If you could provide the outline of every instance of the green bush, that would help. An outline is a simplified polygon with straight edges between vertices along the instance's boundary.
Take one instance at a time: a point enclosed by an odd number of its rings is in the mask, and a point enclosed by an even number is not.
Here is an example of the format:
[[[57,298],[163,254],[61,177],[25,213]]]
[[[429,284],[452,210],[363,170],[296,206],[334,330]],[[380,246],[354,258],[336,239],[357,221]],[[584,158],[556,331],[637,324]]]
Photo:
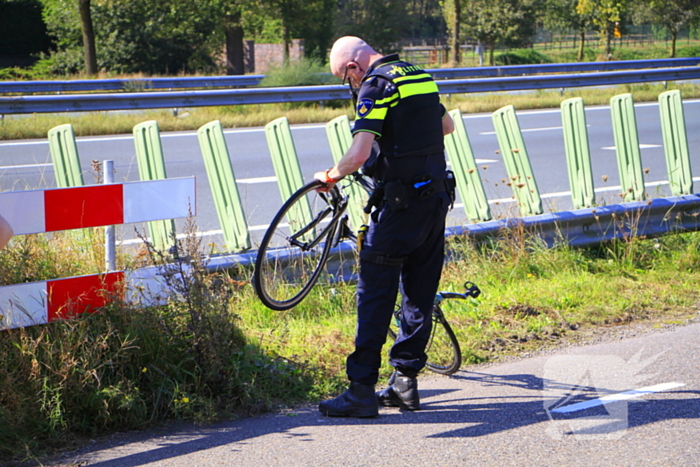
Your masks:
[[[150,257],[167,283],[169,292],[165,302],[157,306],[135,306],[116,299],[98,313],[84,315],[76,319],[19,329],[0,331],[0,463],[26,455],[36,456],[67,445],[73,438],[121,430],[142,429],[164,420],[175,419],[203,422],[226,416],[255,413],[308,398],[316,371],[307,365],[264,352],[244,337],[237,314],[230,312],[251,296],[240,291],[241,283],[221,274],[209,275],[201,263],[165,262],[158,252],[150,251]],[[181,249],[180,257],[195,258],[200,244],[188,239]]]
[[[700,46],[677,46],[676,55],[678,58],[693,57],[700,57]]]
[[[269,87],[304,86],[307,85],[320,85],[339,84],[339,79],[332,75],[327,67],[316,61],[305,58],[300,60],[291,62],[288,65],[274,66],[265,74],[265,78],[261,81],[260,86]],[[285,105],[286,109],[291,109],[305,107],[314,107],[319,104],[316,102],[293,102]],[[335,101],[322,101],[321,105],[333,108],[340,108],[347,105],[346,101],[333,100]]]
[[[330,74],[329,69],[325,66],[316,61],[303,58],[299,60],[290,62],[288,65],[279,65],[271,67],[265,75],[265,78],[261,81],[260,86],[269,87],[300,86],[303,85],[316,85],[339,84],[339,80]]]
[[[551,63],[552,61],[550,58],[532,49],[519,49],[497,55],[494,59],[495,63],[501,65],[515,65],[538,64]]]

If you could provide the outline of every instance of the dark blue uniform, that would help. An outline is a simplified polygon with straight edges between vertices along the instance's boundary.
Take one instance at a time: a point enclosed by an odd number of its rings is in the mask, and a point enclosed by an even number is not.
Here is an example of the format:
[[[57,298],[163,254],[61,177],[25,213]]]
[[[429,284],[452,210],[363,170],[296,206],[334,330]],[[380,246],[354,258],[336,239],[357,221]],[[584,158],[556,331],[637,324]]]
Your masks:
[[[361,255],[361,265],[358,289],[358,324],[354,351],[347,359],[347,373],[350,381],[370,385],[376,384],[381,360],[381,350],[386,338],[400,286],[402,295],[403,317],[400,335],[390,352],[390,363],[407,376],[413,376],[425,366],[426,358],[424,350],[430,335],[432,307],[443,267],[445,218],[451,202],[450,196],[441,188],[426,192],[424,188],[443,187],[446,174],[442,125],[445,109],[440,103],[437,84],[420,68],[400,60],[396,53],[375,61],[365,75],[358,96],[356,116],[353,132],[366,131],[376,134],[380,154],[373,177],[386,188],[385,201],[373,212]]]

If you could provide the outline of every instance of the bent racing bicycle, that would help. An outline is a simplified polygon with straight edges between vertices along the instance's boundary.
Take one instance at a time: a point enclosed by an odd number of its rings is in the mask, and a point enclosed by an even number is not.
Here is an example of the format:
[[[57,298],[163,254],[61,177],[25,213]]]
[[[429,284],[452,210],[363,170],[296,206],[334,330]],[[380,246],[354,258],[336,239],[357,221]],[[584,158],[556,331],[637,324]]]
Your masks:
[[[283,205],[274,217],[264,235],[258,250],[253,277],[253,285],[258,296],[267,307],[279,311],[289,309],[297,305],[305,298],[322,275],[332,250],[339,247],[346,241],[357,243],[357,236],[350,227],[347,212],[350,197],[343,192],[350,182],[359,184],[372,201],[375,186],[368,177],[357,172],[344,179],[327,192],[318,191],[325,183],[315,180],[296,191]],[[462,358],[459,343],[440,306],[443,300],[475,298],[481,294],[479,288],[471,282],[465,282],[465,293],[438,292],[433,309],[431,337],[425,351],[428,355],[427,368],[435,372],[448,375],[457,371],[461,365]],[[399,306],[394,313],[394,323],[387,334],[394,340],[400,332],[398,324],[401,320],[401,310]],[[371,208],[371,200],[365,210],[366,214]]]

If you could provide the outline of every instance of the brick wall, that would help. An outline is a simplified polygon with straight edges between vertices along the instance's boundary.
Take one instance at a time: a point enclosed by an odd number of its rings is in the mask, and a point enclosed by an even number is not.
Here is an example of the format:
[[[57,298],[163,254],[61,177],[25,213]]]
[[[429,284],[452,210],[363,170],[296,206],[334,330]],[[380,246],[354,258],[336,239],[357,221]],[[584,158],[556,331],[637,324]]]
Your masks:
[[[281,65],[283,62],[283,44],[259,44],[252,41],[246,41],[246,73],[264,74],[269,70],[271,65]],[[290,57],[290,61],[295,61],[300,59],[303,55],[303,41],[299,39],[293,39],[289,52]],[[253,44],[253,55],[251,58],[250,47]]]

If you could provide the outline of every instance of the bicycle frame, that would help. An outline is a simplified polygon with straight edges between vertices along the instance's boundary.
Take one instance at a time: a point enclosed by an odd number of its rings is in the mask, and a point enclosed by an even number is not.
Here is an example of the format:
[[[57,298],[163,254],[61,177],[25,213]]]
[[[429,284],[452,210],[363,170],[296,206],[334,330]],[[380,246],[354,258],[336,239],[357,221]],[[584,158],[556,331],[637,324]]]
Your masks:
[[[288,237],[288,241],[293,245],[298,247],[305,251],[315,247],[326,234],[335,238],[335,231],[331,229],[336,229],[341,218],[347,209],[348,203],[348,196],[340,194],[340,189],[329,192],[330,200],[326,200],[330,205],[316,215],[318,216],[308,224],[293,235]],[[315,240],[311,242],[302,242],[297,239],[313,229],[327,218],[329,213],[336,210],[336,213],[322,232],[322,235],[316,236]],[[337,206],[334,210],[333,206]]]

